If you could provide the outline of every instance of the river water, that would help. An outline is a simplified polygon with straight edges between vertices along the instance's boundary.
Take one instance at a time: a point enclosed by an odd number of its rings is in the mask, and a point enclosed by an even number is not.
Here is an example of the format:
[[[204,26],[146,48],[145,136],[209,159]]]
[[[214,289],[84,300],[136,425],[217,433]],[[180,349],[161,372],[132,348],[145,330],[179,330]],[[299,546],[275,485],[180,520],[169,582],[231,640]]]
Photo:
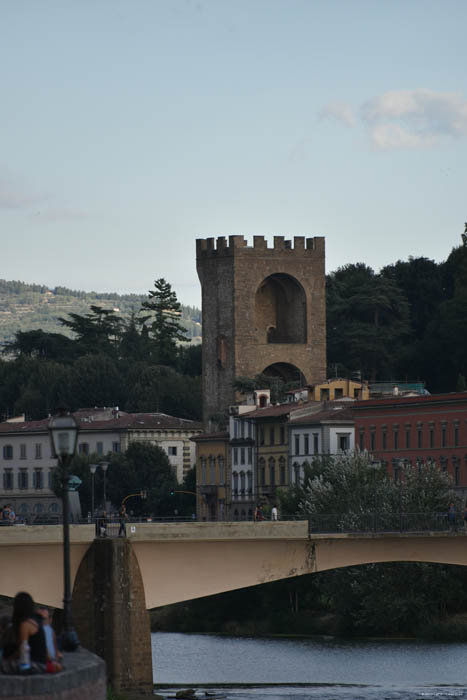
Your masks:
[[[467,700],[467,644],[431,644],[408,641],[396,642],[349,642],[294,638],[253,638],[165,633],[153,633],[152,638],[154,677],[157,691],[159,684],[176,684],[182,687],[197,686],[197,698],[208,698],[207,694],[214,693],[230,700],[357,700]],[[158,691],[170,698],[174,696],[175,690],[165,689]],[[218,684],[215,690],[209,684]]]

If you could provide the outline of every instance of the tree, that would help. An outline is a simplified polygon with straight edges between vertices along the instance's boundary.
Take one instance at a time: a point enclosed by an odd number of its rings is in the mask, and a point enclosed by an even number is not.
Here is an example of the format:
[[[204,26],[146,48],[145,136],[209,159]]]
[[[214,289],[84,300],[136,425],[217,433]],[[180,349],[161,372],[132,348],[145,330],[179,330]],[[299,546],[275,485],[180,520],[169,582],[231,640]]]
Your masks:
[[[447,472],[443,472],[434,464],[422,464],[415,467],[405,465],[397,482],[388,475],[385,466],[372,461],[370,455],[357,453],[352,455],[343,455],[313,461],[308,480],[303,486],[299,487],[300,499],[298,510],[300,514],[313,519],[325,515],[333,515],[332,526],[342,530],[354,528],[372,527],[373,519],[377,514],[378,524],[390,527],[397,523],[397,516],[402,513],[415,514],[447,513],[450,501],[456,502],[457,498],[452,488],[451,478]]]
[[[64,318],[59,319],[62,324],[73,332],[76,336],[75,342],[77,343],[81,355],[88,354],[97,354],[101,353],[110,354],[116,354],[120,342],[123,325],[123,320],[117,316],[114,310],[105,309],[95,305],[90,305],[91,313],[83,315],[75,313],[70,313],[68,319]]]
[[[173,516],[173,503],[170,496],[170,491],[176,488],[176,477],[174,471],[164,450],[158,446],[143,442],[132,442],[124,454],[111,454],[110,459],[110,464],[107,475],[107,495],[116,509],[126,496],[143,490],[147,491],[147,499],[133,498],[128,506],[128,511],[138,515],[149,514],[156,517]]]
[[[410,331],[407,300],[395,281],[389,278],[375,274],[371,268],[362,263],[342,267],[327,277],[327,332],[328,364],[345,363],[349,373],[357,371],[372,379],[390,377],[400,348]]]
[[[176,294],[172,290],[171,286],[163,277],[154,281],[155,289],[148,292],[149,299],[142,304],[141,311],[150,311],[149,315],[144,317],[144,322],[149,321],[151,346],[153,350],[153,360],[159,364],[175,365],[177,356],[177,342],[188,342],[185,329],[179,321],[181,314],[181,306],[177,299]]]

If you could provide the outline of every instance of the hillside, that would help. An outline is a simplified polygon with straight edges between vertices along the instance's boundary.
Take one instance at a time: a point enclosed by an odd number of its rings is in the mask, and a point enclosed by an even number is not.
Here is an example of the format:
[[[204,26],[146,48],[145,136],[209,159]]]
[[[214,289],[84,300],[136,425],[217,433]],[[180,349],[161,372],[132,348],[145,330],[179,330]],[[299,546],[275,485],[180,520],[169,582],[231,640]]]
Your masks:
[[[147,300],[147,295],[86,292],[72,290],[62,287],[49,288],[39,284],[27,284],[17,281],[0,280],[0,344],[13,340],[15,332],[41,329],[45,332],[58,332],[70,336],[69,331],[57,321],[59,317],[66,317],[69,313],[86,314],[92,304],[107,309],[113,309],[119,312],[124,318],[128,318],[140,309],[142,301]],[[194,307],[182,306],[182,323],[186,326],[188,336],[198,343],[201,335],[201,311]]]

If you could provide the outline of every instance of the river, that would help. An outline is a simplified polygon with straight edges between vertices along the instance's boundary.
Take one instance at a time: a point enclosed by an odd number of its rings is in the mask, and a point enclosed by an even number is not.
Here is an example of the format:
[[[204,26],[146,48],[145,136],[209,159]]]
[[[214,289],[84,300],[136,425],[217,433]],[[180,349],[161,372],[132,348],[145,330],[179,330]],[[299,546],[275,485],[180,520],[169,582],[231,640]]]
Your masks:
[[[152,640],[154,675],[156,689],[161,684],[176,684],[182,687],[197,686],[197,697],[207,697],[206,693],[215,693],[231,700],[440,700],[467,700],[467,644],[433,644],[408,641],[383,641],[353,642],[299,638],[253,638],[167,633],[153,633]],[[174,696],[174,690],[158,690],[169,698]],[[254,687],[242,687],[241,684],[250,684]],[[209,684],[219,685],[214,690]]]

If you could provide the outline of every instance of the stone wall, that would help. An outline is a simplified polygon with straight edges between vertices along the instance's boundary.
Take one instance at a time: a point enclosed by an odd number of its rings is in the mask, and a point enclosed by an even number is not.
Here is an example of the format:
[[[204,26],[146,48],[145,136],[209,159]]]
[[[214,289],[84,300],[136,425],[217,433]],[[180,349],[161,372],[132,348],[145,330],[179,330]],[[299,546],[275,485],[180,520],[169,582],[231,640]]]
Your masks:
[[[60,700],[105,700],[107,687],[105,665],[104,661],[87,650],[80,648],[77,652],[65,654],[64,659],[64,670],[57,674],[17,675],[10,675],[0,674],[0,697],[9,700]]]
[[[197,268],[202,288],[203,338],[203,394],[205,423],[211,414],[222,411],[236,399],[231,383],[239,376],[252,377],[274,364],[285,365],[296,369],[306,384],[324,380],[326,376],[325,261],[324,238],[295,237],[292,241],[280,236],[274,236],[274,246],[270,249],[262,236],[254,236],[254,246],[248,246],[243,236],[230,236],[228,243],[224,237],[197,240]],[[285,314],[289,315],[285,335],[291,342],[283,342],[284,336],[278,335],[278,342],[274,342],[274,329],[268,339],[267,328],[274,325],[274,313],[283,318]],[[268,277],[272,281],[263,300],[260,290]],[[274,288],[280,289],[282,280],[283,297],[274,300]]]
[[[149,614],[146,608],[144,588],[138,563],[128,539],[96,539],[88,551],[79,568],[73,592],[73,612],[75,625],[82,644],[106,660],[109,682],[117,691],[124,690],[152,692],[153,688],[151,647]]]

